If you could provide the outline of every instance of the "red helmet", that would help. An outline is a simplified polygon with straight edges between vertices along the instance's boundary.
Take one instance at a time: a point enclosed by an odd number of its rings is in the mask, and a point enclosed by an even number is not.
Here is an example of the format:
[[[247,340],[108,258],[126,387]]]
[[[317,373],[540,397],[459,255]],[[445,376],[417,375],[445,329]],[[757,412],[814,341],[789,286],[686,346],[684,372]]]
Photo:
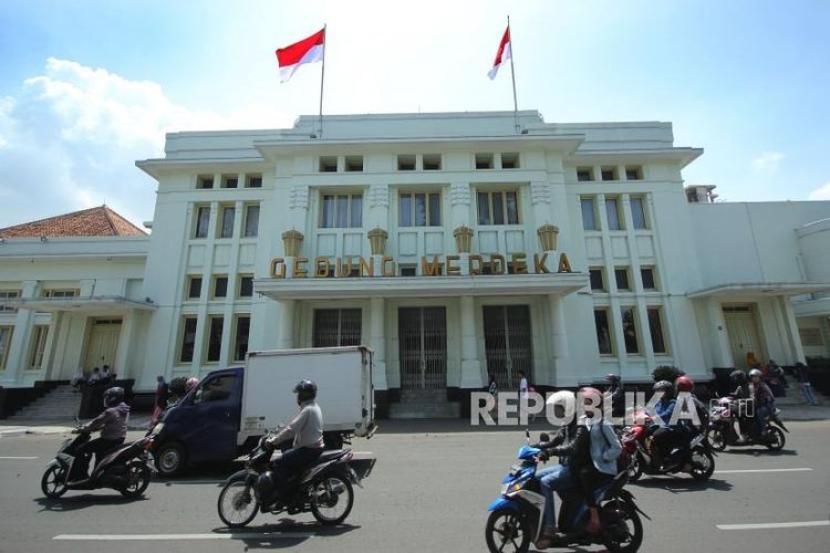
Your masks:
[[[579,389],[579,393],[584,399],[591,396],[595,397],[599,400],[601,400],[603,396],[602,392],[596,388],[587,386]]]
[[[692,392],[694,388],[694,383],[692,379],[687,376],[679,376],[675,381],[675,386],[678,392]]]

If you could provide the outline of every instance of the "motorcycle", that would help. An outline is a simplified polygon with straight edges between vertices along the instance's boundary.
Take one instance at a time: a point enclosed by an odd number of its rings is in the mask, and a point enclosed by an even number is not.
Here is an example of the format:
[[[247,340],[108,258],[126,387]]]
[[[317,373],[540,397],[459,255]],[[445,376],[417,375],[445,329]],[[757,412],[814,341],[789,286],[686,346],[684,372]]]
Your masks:
[[[127,498],[137,498],[143,495],[149,485],[154,469],[151,452],[154,436],[146,436],[128,444],[123,444],[108,452],[92,470],[92,473],[78,480],[74,480],[73,468],[77,469],[74,464],[81,461],[78,455],[80,447],[90,441],[90,433],[79,427],[72,431],[75,436],[64,441],[54,459],[47,467],[42,477],[41,488],[46,497],[52,499],[59,498],[69,490],[91,490],[103,488],[115,489]]]
[[[562,501],[558,519],[558,527],[562,534],[557,534],[551,547],[570,547],[576,545],[604,544],[608,551],[634,553],[640,548],[643,538],[643,527],[639,514],[649,518],[635,503],[633,495],[623,488],[628,480],[627,471],[622,471],[597,490],[601,530],[597,535],[589,534],[586,529],[589,518],[588,508],[577,489],[557,491]],[[491,553],[527,553],[531,543],[540,539],[543,529],[543,516],[546,500],[541,490],[541,483],[535,477],[541,450],[528,444],[521,447],[518,452],[519,464],[512,466],[509,473],[502,481],[501,494],[488,506],[489,516],[484,530],[488,548]],[[539,440],[545,442],[550,439],[543,433]]]
[[[291,479],[288,484],[293,490],[287,498],[261,497],[256,485],[260,475],[269,471],[274,448],[266,443],[270,433],[260,437],[256,447],[246,457],[245,468],[231,475],[225,482],[219,496],[217,506],[220,519],[231,528],[243,527],[254,519],[258,511],[275,514],[286,512],[291,515],[310,511],[322,525],[336,525],[342,523],[350,513],[354,500],[353,484],[362,487],[361,481],[369,476],[377,459],[354,459],[351,449],[325,451],[305,471]]]
[[[713,473],[715,468],[714,453],[705,433],[696,429],[689,430],[688,441],[684,446],[674,448],[666,457],[662,466],[656,466],[651,448],[651,429],[654,425],[654,420],[649,414],[639,414],[640,424],[625,427],[622,432],[621,441],[623,448],[630,456],[630,463],[628,469],[629,478],[632,483],[637,480],[644,474],[654,475],[684,473],[689,473],[696,481],[707,481]],[[678,428],[675,432],[684,432]]]
[[[739,419],[741,401],[732,396],[719,398],[710,410],[709,435],[712,446],[716,451],[723,451],[729,446],[739,446],[762,445],[773,451],[782,450],[786,442],[785,433],[789,431],[779,417],[777,411],[773,413],[767,418],[764,429],[759,436],[749,432],[744,432],[742,440],[735,428],[735,424]],[[751,425],[755,421],[748,421]]]

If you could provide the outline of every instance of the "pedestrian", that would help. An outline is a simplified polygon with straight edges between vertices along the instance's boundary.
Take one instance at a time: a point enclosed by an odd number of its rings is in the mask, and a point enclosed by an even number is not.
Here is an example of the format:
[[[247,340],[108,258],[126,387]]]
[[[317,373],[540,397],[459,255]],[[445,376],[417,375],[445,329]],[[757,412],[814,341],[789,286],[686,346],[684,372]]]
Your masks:
[[[798,380],[800,389],[806,402],[813,406],[818,406],[818,401],[813,391],[809,378],[809,369],[803,362],[797,362],[794,367],[794,372],[797,380]]]
[[[89,386],[94,386],[98,384],[101,379],[101,375],[99,367],[95,366],[87,382]]]
[[[529,387],[525,372],[521,370],[518,373],[520,379],[519,382],[519,387],[520,397],[526,399],[528,395]]]
[[[86,382],[86,379],[83,368],[79,365],[73,376],[70,384],[74,387],[76,392],[79,391],[80,387]]]
[[[154,409],[150,424],[151,428],[160,421],[162,415],[167,406],[169,395],[169,387],[162,375],[157,376],[157,386],[155,394]]]
[[[101,380],[102,384],[109,384],[111,380],[113,375],[110,371],[110,369],[109,365],[104,364],[106,365],[103,365],[103,369],[101,375]]]
[[[495,377],[491,374],[489,378],[488,393],[495,399],[497,399],[498,392],[498,388],[497,383]]]

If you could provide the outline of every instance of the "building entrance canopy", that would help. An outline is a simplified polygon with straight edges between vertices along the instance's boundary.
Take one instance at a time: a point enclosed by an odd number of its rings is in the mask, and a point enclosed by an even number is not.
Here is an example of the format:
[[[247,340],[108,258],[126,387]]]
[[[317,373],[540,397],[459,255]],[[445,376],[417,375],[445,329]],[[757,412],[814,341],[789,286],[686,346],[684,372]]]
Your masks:
[[[156,308],[154,304],[132,300],[122,296],[95,296],[89,297],[43,298],[17,299],[4,301],[4,305],[17,308],[49,313],[66,312],[90,313],[123,312],[127,310],[152,310]]]
[[[309,300],[378,297],[443,297],[476,296],[543,295],[566,295],[588,286],[590,281],[585,273],[551,273],[547,274],[523,274],[499,275],[392,277],[281,279],[259,279],[254,282],[254,291],[273,299],[286,299]]]

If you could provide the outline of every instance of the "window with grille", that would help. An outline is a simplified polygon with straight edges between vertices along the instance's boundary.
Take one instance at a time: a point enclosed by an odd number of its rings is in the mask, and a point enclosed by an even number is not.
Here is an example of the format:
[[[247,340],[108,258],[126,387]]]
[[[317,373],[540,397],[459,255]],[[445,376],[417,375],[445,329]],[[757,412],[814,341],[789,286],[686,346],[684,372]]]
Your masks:
[[[252,174],[246,176],[246,188],[262,188],[262,175],[258,174]]]
[[[596,331],[599,353],[603,355],[612,355],[613,353],[609,322],[608,309],[606,308],[601,308],[594,311]]]
[[[519,214],[518,195],[517,191],[513,190],[505,191],[477,192],[478,225],[509,225],[519,224],[520,220]]]
[[[618,201],[616,198],[606,198],[605,203],[609,230],[622,230],[621,217],[620,219]]]
[[[437,192],[432,193],[401,193],[399,197],[399,227],[424,226],[441,226],[441,195]]]
[[[667,351],[662,322],[661,309],[658,307],[649,307],[647,311],[650,332],[653,348],[653,352],[657,354],[665,354]]]
[[[30,356],[30,361],[28,367],[31,370],[38,370],[42,368],[44,357],[46,343],[49,329],[48,325],[35,325],[33,328],[33,333]]]
[[[196,213],[194,229],[194,238],[206,238],[208,234],[208,230],[210,218],[210,208],[207,206],[202,206],[197,208]]]
[[[20,291],[16,290],[0,290],[0,313],[14,313],[18,310],[16,308],[11,306],[4,303],[8,300],[16,299],[20,297]]]
[[[630,205],[633,225],[634,229],[647,229],[648,227],[643,202],[643,198],[639,197],[632,197],[630,200]]]
[[[581,198],[581,206],[583,226],[583,230],[598,230],[598,227],[595,209],[594,198]]]
[[[362,193],[354,194],[326,194],[322,195],[322,202],[320,214],[320,228],[358,228],[362,227]]]
[[[14,329],[14,327],[9,325],[10,326],[0,326],[0,370],[4,370],[6,367],[11,341]]]
[[[234,352],[233,361],[244,361],[248,350],[249,335],[250,327],[250,315],[238,315],[236,319],[236,328],[234,340]]]
[[[625,307],[621,308],[623,338],[625,343],[626,353],[631,354],[638,354],[640,351],[636,323],[636,315],[634,307]]]
[[[235,207],[223,207],[222,210],[221,219],[220,238],[232,238],[234,233]]]
[[[313,334],[312,347],[327,347],[360,345],[361,339],[361,330],[362,314],[361,309],[314,309]]]
[[[189,363],[193,361],[194,349],[196,339],[197,319],[196,317],[184,317],[182,325],[182,331],[181,346],[179,358],[180,363]]]
[[[209,318],[209,334],[208,341],[207,362],[217,362],[220,360],[222,336],[223,330],[224,318],[220,316],[214,316]]]
[[[244,237],[254,237],[258,236],[258,230],[260,207],[257,203],[256,205],[247,205],[245,212]]]
[[[48,289],[44,291],[44,297],[49,298],[73,298],[79,296],[79,291],[76,289]]]

